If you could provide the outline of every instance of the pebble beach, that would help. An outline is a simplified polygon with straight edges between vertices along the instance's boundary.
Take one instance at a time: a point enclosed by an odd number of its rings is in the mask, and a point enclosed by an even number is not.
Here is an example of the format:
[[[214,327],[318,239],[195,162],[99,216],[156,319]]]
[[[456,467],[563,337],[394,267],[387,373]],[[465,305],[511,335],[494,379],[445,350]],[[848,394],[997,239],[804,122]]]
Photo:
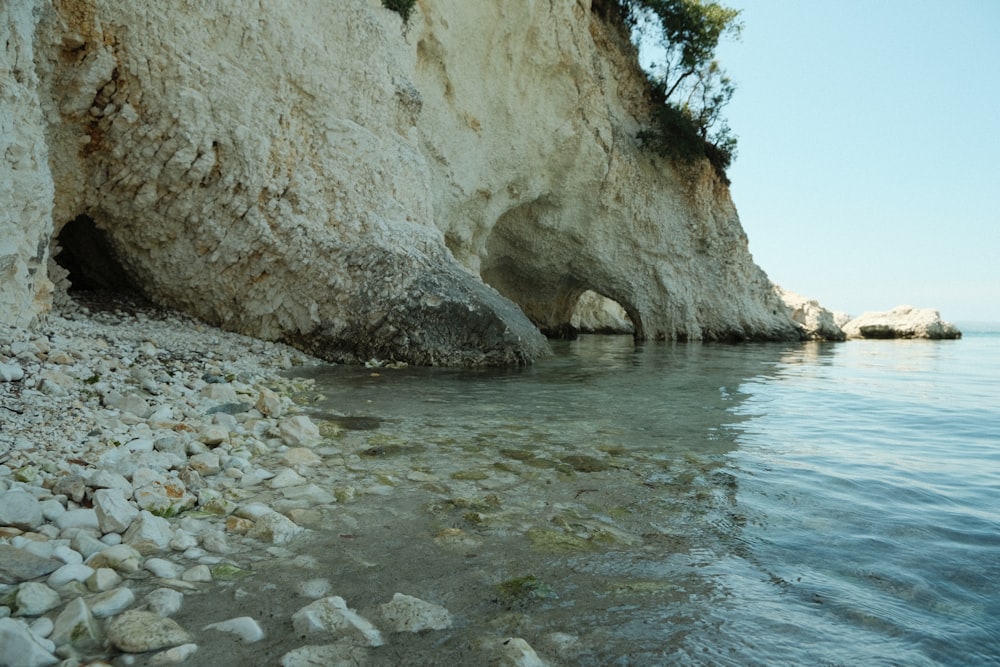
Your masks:
[[[367,650],[391,642],[391,633],[447,628],[452,622],[448,609],[401,593],[385,601],[371,619],[361,616],[323,580],[300,582],[301,608],[289,619],[263,619],[243,614],[195,627],[175,620],[187,601],[248,574],[254,562],[293,558],[311,511],[337,503],[340,490],[311,483],[309,474],[325,454],[323,444],[339,427],[307,416],[292,397],[309,391],[311,380],[282,376],[289,369],[322,363],[289,347],[225,332],[178,314],[119,298],[108,303],[64,303],[31,332],[0,325],[0,665],[19,667],[67,665],[199,664],[213,643],[254,643],[278,628],[303,639],[281,657],[281,665],[357,664]],[[530,664],[537,658],[524,641],[513,638],[501,645],[505,664]]]

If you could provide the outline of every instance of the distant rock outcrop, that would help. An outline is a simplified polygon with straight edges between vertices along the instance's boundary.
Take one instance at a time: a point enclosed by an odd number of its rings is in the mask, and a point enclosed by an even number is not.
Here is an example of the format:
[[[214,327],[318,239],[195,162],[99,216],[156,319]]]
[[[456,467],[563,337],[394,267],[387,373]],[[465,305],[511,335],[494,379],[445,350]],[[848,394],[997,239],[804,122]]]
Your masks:
[[[900,306],[886,312],[867,312],[849,321],[843,328],[848,338],[885,339],[907,339],[918,338],[939,340],[940,339],[957,339],[961,337],[961,332],[954,324],[942,320],[938,311],[930,308],[916,308],[909,306]]]
[[[775,285],[774,289],[784,303],[790,318],[801,328],[803,340],[818,340],[841,341],[845,340],[846,336],[838,320],[838,313],[832,312],[821,306],[818,302]]]
[[[547,349],[539,330],[568,326],[580,295],[590,289],[621,304],[640,339],[798,339],[800,333],[751,255],[727,186],[707,163],[678,167],[650,154],[634,139],[646,115],[646,84],[626,35],[591,12],[590,2],[422,0],[405,28],[397,15],[371,0],[294,0],[284,3],[231,3],[224,13],[200,3],[140,3],[123,0],[25,0],[0,4],[0,278],[0,318],[21,325],[32,321],[73,282],[125,283],[160,304],[183,310],[224,328],[293,344],[330,360],[395,359],[424,364],[506,364],[531,362]]]

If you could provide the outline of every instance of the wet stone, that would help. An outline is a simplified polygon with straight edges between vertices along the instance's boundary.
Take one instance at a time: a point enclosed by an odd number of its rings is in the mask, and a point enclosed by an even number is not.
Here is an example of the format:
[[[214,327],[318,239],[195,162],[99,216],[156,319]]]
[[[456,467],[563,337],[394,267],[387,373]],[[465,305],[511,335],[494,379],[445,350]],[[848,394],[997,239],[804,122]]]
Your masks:
[[[5,544],[0,544],[0,584],[11,584],[26,581],[50,574],[64,564],[60,560],[39,556],[28,551]]]
[[[107,626],[106,632],[108,639],[116,649],[129,653],[138,653],[172,647],[189,642],[190,638],[187,632],[177,623],[171,619],[147,611],[131,610],[112,620]]]

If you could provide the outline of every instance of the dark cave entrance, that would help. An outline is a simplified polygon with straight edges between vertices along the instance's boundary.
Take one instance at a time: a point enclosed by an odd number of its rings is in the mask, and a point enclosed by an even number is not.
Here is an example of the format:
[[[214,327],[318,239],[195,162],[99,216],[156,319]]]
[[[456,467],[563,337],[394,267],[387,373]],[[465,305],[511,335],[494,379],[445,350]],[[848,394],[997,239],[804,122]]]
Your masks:
[[[85,301],[88,305],[123,300],[146,302],[142,292],[123,266],[108,236],[89,215],[83,214],[66,223],[55,239],[59,250],[54,259],[57,264],[68,272],[68,295],[77,301]]]

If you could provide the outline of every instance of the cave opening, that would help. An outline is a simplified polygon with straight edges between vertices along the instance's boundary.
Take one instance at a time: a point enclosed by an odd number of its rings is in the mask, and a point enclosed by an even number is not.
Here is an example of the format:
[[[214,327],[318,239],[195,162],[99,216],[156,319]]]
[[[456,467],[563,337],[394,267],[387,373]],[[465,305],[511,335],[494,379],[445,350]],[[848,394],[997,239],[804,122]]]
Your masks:
[[[636,328],[631,315],[623,305],[611,298],[592,290],[585,290],[579,297],[574,307],[570,322],[571,327],[577,332],[582,333],[620,335],[635,335]]]
[[[55,262],[68,272],[68,293],[75,298],[84,295],[92,297],[102,294],[130,297],[141,297],[141,291],[121,263],[108,236],[89,215],[81,214],[64,225],[55,239],[60,250],[54,257]]]

